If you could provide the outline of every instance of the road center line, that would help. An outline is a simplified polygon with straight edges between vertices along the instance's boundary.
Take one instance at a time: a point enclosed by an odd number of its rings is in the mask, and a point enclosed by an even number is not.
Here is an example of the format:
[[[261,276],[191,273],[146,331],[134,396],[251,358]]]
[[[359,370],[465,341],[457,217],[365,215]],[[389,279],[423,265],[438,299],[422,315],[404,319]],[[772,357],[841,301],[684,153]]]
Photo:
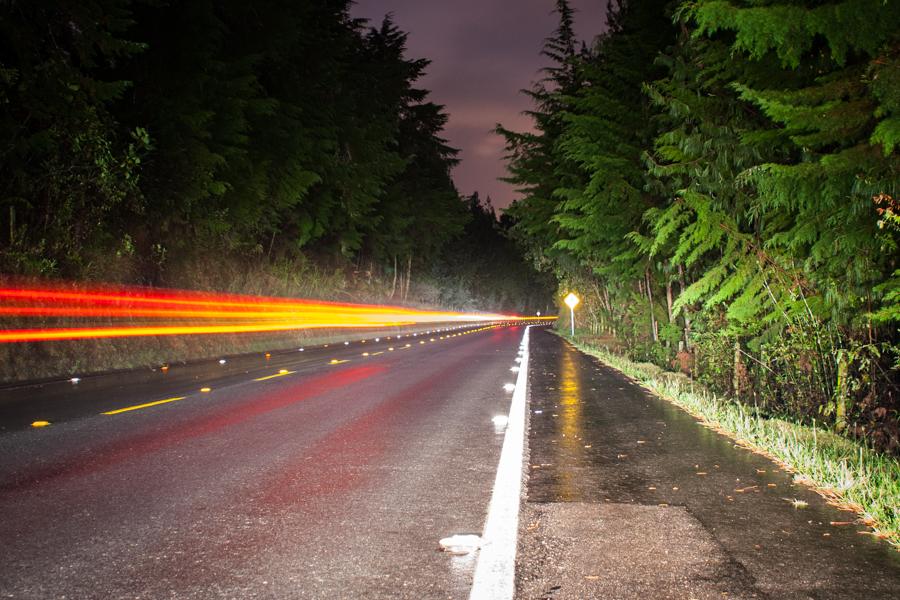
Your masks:
[[[104,415],[113,415],[135,410],[142,409],[181,400],[185,398],[185,396],[181,397],[177,397],[166,399],[156,401],[128,407],[100,413]]]
[[[509,417],[494,486],[482,537],[482,544],[477,561],[472,589],[469,596],[469,600],[512,600],[514,593],[516,548],[523,465],[527,379],[529,356],[528,346],[530,326],[526,326],[521,345],[523,353],[511,402]]]
[[[295,371],[288,371],[284,372],[280,372],[276,374],[262,377],[254,379],[253,381],[257,382],[285,376],[296,373]]]

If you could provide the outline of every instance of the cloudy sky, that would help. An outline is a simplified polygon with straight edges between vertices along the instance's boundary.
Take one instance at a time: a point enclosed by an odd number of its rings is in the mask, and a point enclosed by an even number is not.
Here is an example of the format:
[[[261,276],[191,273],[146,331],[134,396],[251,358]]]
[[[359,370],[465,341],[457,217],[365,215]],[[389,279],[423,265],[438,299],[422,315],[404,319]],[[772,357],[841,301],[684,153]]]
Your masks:
[[[386,13],[392,13],[398,26],[408,33],[408,58],[429,58],[432,62],[421,85],[432,92],[432,100],[445,106],[451,118],[445,134],[454,147],[461,149],[462,164],[454,171],[454,180],[461,193],[469,194],[477,190],[483,197],[489,195],[496,207],[505,207],[514,199],[515,193],[511,186],[496,180],[505,175],[502,138],[491,132],[498,122],[514,130],[530,129],[530,120],[521,113],[531,107],[527,98],[518,91],[540,78],[539,70],[548,63],[540,54],[544,39],[552,34],[558,24],[554,0],[358,0],[352,15],[370,19],[374,25],[379,24]],[[576,10],[576,33],[583,39],[590,41],[602,30],[607,0],[572,0],[571,4]]]

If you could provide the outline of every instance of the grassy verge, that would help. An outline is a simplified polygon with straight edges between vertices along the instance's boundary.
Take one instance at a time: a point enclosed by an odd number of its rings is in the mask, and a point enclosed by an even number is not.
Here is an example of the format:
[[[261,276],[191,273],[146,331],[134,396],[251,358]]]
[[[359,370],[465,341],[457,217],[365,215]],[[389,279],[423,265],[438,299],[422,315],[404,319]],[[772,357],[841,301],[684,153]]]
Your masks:
[[[707,426],[734,439],[740,444],[775,460],[794,473],[796,481],[809,485],[833,503],[858,512],[862,523],[872,527],[874,535],[887,541],[900,551],[900,460],[875,452],[861,444],[819,428],[777,418],[765,417],[755,409],[712,394],[681,374],[669,372],[649,363],[635,363],[623,357],[564,336],[581,350],[625,374],[653,392],[687,411]]]

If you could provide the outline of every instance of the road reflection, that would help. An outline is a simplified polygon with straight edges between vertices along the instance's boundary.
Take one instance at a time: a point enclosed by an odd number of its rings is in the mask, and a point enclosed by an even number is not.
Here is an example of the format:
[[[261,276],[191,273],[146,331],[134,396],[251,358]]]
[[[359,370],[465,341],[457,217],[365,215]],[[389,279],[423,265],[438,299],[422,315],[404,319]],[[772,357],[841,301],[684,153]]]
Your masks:
[[[558,469],[559,473],[557,495],[560,501],[575,501],[579,499],[579,492],[577,478],[578,472],[571,468],[579,461],[582,451],[583,424],[582,401],[579,376],[576,361],[575,351],[567,347],[561,353],[559,370],[560,376],[558,412],[560,438],[559,445],[561,452],[557,460],[567,463],[565,467]]]

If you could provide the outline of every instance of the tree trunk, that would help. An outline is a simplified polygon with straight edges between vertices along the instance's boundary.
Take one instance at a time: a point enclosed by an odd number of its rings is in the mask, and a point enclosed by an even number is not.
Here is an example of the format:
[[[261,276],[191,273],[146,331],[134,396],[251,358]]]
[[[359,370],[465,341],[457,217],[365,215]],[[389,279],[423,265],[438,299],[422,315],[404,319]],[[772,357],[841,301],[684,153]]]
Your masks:
[[[838,432],[844,431],[848,427],[847,414],[851,399],[850,396],[848,383],[849,369],[849,363],[846,352],[839,352],[837,360],[837,380],[834,394],[835,410],[835,427]]]
[[[274,244],[274,243],[276,236],[276,231],[273,231],[271,237],[270,242],[267,253],[267,259],[271,259],[271,255]]]
[[[672,284],[671,279],[667,278],[666,285],[666,298],[667,308],[668,322],[670,325],[674,322],[672,304],[673,306],[673,299]],[[671,347],[671,343],[667,337],[666,346]]]
[[[605,302],[607,307],[608,315],[608,331],[614,338],[616,335],[616,330],[614,324],[612,308],[608,289],[605,285],[603,289]]]
[[[649,265],[645,270],[646,287],[650,314],[651,328],[652,338],[654,342],[658,342],[658,324],[655,317],[653,303],[652,290]]]
[[[739,398],[741,394],[744,371],[744,366],[742,361],[740,345],[740,341],[736,337],[734,344],[734,353],[733,376],[732,386],[733,390],[733,394],[735,398]]]
[[[684,335],[685,349],[689,352],[691,349],[691,344],[690,340],[691,330],[691,320],[690,309],[685,306],[682,310],[684,325]],[[685,290],[686,286],[685,281],[685,276],[683,267],[680,263],[678,266],[680,289],[682,294]]]
[[[398,274],[398,265],[397,256],[395,253],[393,263],[394,263],[393,274],[392,289],[390,294],[390,298],[393,299],[396,291],[397,286]]]
[[[412,254],[408,255],[407,268],[405,287],[406,285],[405,290],[403,295],[403,299],[404,303],[407,300],[410,288],[411,278],[411,272]]]

